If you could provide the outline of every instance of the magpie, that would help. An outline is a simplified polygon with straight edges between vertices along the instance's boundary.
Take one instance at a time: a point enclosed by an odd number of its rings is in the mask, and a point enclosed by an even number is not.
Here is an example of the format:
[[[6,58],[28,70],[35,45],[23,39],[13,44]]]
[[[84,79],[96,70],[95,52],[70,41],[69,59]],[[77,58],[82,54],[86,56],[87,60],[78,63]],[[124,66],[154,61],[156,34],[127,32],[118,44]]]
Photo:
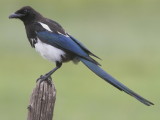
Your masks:
[[[40,77],[41,80],[45,80],[52,75],[55,71],[61,67],[63,62],[74,61],[72,62],[77,63],[80,61],[86,66],[93,72],[100,77],[118,89],[125,92],[130,95],[137,99],[139,101],[148,106],[153,105],[155,105],[153,103],[142,97],[121,83],[114,78],[109,74],[106,72],[101,68],[99,63],[90,56],[92,56],[97,58],[100,59],[99,57],[94,54],[86,47],[80,42],[72,36],[66,32],[60,24],[50,19],[44,17],[38,12],[31,7],[29,6],[25,6],[18,10],[14,13],[9,16],[9,18],[16,18],[21,20],[24,24],[26,31],[27,36],[29,41],[31,45],[31,47],[35,48],[36,51],[39,52],[42,57],[52,62],[55,62],[56,66],[56,67],[44,75]]]

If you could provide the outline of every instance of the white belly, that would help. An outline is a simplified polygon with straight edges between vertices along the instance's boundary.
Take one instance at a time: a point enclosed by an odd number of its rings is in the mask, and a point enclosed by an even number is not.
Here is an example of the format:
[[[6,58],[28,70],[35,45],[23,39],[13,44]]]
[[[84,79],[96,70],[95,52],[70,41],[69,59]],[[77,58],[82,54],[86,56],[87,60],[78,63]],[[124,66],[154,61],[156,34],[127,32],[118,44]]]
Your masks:
[[[35,48],[37,52],[39,52],[42,57],[50,61],[55,62],[57,61],[61,62],[62,60],[62,56],[65,56],[65,52],[57,48],[52,46],[45,43],[43,43],[38,39],[37,38],[37,43],[35,44]]]

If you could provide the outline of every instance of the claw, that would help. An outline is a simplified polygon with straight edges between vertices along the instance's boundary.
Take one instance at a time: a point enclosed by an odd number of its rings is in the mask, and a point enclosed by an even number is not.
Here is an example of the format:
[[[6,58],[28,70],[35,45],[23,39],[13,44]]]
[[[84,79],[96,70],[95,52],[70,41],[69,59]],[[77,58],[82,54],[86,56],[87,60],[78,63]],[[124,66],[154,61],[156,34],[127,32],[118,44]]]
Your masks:
[[[51,83],[52,79],[51,76],[55,71],[61,67],[62,63],[58,62],[56,62],[56,67],[44,75],[41,75],[36,81],[36,82],[40,81],[41,84],[42,81],[46,81],[50,84],[53,84]]]
[[[42,80],[43,75],[39,75],[41,76],[35,81],[38,82],[40,80]]]
[[[52,80],[51,76],[45,75],[41,75],[36,81],[36,82],[40,81],[40,83],[44,81],[45,81],[49,84],[52,85],[51,80],[52,82]]]

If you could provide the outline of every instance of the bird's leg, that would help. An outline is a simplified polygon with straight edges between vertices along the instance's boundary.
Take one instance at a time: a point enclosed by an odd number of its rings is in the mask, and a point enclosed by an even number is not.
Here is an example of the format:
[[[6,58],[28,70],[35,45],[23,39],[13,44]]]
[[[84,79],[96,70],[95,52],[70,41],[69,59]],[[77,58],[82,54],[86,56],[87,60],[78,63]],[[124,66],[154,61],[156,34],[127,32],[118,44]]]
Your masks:
[[[48,81],[49,79],[48,78],[58,69],[62,66],[62,63],[58,62],[56,62],[56,67],[44,75],[41,75],[40,78],[37,79],[38,82],[40,79],[41,83],[43,81]]]

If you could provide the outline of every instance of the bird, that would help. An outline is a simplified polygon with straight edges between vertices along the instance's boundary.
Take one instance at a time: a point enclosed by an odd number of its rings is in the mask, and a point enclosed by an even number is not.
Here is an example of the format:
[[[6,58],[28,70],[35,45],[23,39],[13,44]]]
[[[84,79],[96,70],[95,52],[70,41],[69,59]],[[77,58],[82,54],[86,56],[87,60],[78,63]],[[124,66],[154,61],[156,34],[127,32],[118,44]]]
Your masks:
[[[10,19],[14,19],[13,18],[21,20],[24,24],[28,40],[29,40],[31,47],[35,48],[36,51],[44,58],[56,64],[56,67],[44,75],[41,75],[40,78],[41,80],[45,80],[50,77],[53,73],[61,67],[63,63],[70,61],[72,61],[75,63],[81,62],[93,72],[98,76],[115,87],[121,91],[123,91],[131,96],[135,98],[142,103],[148,106],[154,105],[155,104],[151,102],[130,89],[120,82],[113,77],[101,68],[101,66],[96,60],[91,57],[94,57],[100,60],[100,58],[91,52],[88,48],[75,38],[65,31],[63,27],[57,22],[53,20],[44,17],[38,12],[30,6],[24,6],[15,12],[10,15],[9,16]]]

